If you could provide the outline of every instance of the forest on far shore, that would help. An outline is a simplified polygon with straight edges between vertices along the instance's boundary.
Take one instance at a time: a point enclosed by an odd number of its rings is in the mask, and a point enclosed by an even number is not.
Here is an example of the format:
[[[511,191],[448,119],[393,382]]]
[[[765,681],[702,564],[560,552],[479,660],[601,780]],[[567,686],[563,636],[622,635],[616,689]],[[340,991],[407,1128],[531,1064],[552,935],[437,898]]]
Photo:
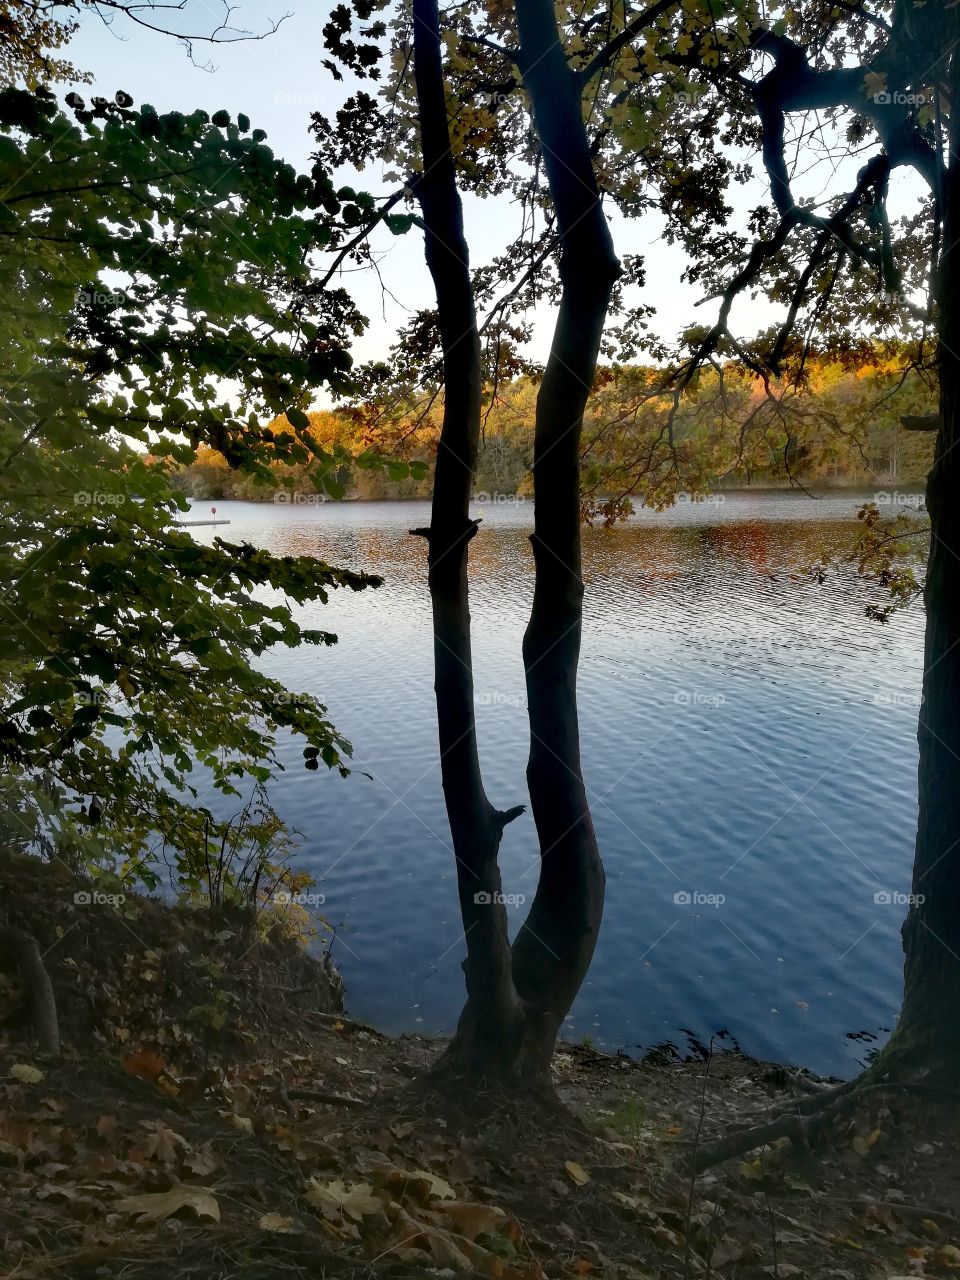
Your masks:
[[[600,366],[584,425],[582,487],[586,510],[632,499],[667,505],[679,493],[740,486],[849,485],[878,482],[921,485],[932,463],[933,434],[905,429],[900,419],[935,412],[935,392],[916,368],[907,349],[873,347],[841,360],[811,356],[803,383],[777,385],[732,362],[703,371],[684,394],[679,411],[672,416],[672,441],[666,428],[674,396],[662,388],[662,371],[653,366]],[[309,413],[311,434],[337,461],[324,477],[322,496],[372,500],[428,497],[443,408],[441,391],[387,403],[376,400]],[[487,390],[475,491],[479,495],[531,495],[535,405],[539,381],[534,371]],[[192,499],[305,500],[317,494],[316,467],[287,462],[272,463],[280,489],[231,466],[217,450],[203,444],[174,481]],[[387,468],[363,466],[364,453],[374,449],[427,465],[395,479]],[[268,425],[276,436],[293,432],[282,416]]]

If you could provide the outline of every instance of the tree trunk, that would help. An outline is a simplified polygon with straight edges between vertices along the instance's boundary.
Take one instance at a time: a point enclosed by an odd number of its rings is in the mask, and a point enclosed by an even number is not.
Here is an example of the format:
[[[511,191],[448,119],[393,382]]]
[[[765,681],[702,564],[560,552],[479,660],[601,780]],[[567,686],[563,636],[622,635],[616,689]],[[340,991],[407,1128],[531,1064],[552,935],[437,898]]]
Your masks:
[[[435,285],[443,358],[444,412],[435,471],[430,529],[416,531],[429,539],[429,581],[433,618],[435,677],[442,782],[456,861],[459,898],[467,951],[464,967],[468,999],[457,1040],[474,1074],[482,1074],[515,1036],[521,1013],[512,980],[506,908],[499,900],[501,885],[497,856],[504,826],[523,811],[521,805],[505,813],[492,806],[483,787],[476,736],[468,584],[468,546],[478,527],[469,517],[469,503],[476,466],[481,423],[481,368],[480,345],[461,205],[449,139],[436,0],[414,0],[414,67],[422,140],[423,172],[414,185],[426,228],[426,259]]]
[[[10,951],[16,959],[24,985],[25,1001],[29,1010],[31,1023],[36,1034],[41,1052],[58,1055],[60,1048],[60,1038],[58,1016],[54,990],[39,947],[33,936],[20,929],[9,926],[0,926],[0,947]]]
[[[527,781],[541,852],[540,880],[532,907],[514,945],[513,979],[527,1010],[529,1053],[535,1067],[546,1071],[557,1033],[583,981],[592,957],[602,916],[605,880],[581,770],[576,683],[582,624],[580,484],[580,441],[584,410],[592,387],[611,291],[620,269],[601,205],[583,119],[581,80],[570,68],[560,42],[551,0],[517,0],[521,72],[530,97],[561,238],[561,302],[554,338],[537,401],[534,454],[535,529],[532,539],[536,573],[534,600],[523,646],[531,737]]]
[[[922,704],[919,719],[919,817],[912,890],[914,897],[903,930],[905,958],[905,995],[900,1021],[884,1061],[905,1057],[914,1065],[955,1073],[956,1054],[960,1047],[960,124],[954,121],[943,195],[943,253],[938,284],[940,423],[934,464],[928,479],[927,502],[931,525],[931,543],[925,588],[926,624]],[[960,59],[953,56],[951,74],[954,95],[960,91]]]
[[[477,528],[467,512],[479,441],[481,390],[480,350],[461,209],[446,120],[436,0],[414,0],[415,66],[425,173],[415,186],[427,230],[427,258],[436,288],[444,364],[445,401],[430,530],[430,584],[434,620],[436,685],[443,782],[458,868],[460,902],[467,947],[467,1004],[437,1075],[543,1091],[556,1036],[588,969],[602,916],[604,877],[581,771],[576,691],[583,599],[580,546],[579,444],[584,408],[593,382],[610,293],[619,270],[599,198],[581,111],[581,85],[563,53],[550,0],[517,0],[521,66],[531,98],[562,242],[562,298],[554,340],[538,399],[535,439],[535,595],[523,648],[531,730],[528,784],[541,851],[541,873],[535,900],[510,954],[497,858],[503,826],[521,811],[496,812],[483,791],[475,736],[466,550]]]

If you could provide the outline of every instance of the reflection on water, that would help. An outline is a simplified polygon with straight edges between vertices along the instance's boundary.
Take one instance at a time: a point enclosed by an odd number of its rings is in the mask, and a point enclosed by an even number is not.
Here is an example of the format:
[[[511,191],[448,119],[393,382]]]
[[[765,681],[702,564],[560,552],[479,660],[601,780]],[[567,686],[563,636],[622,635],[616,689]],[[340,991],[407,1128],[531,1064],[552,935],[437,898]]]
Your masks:
[[[847,1075],[896,1015],[900,989],[899,906],[874,897],[908,890],[916,811],[916,722],[923,620],[917,612],[880,626],[862,617],[867,590],[850,575],[820,586],[795,578],[794,567],[846,546],[855,532],[856,495],[728,494],[721,505],[689,504],[660,515],[644,512],[625,527],[585,531],[586,619],[580,681],[584,765],[609,881],[606,917],[594,964],[566,1034],[630,1049],[727,1030],[749,1052]],[[273,790],[275,805],[304,835],[302,857],[322,882],[352,1013],[387,1029],[450,1030],[461,1003],[463,942],[437,759],[424,544],[406,531],[428,521],[424,503],[285,506],[221,503],[232,541],[248,540],[277,553],[310,555],[383,575],[384,586],[304,611],[312,623],[340,633],[337,649],[272,654],[270,674],[321,697],[355,748],[356,774],[347,780],[302,771],[298,745],[287,748],[288,771]],[[532,594],[531,506],[485,506],[481,534],[471,546],[478,718],[487,790],[500,808],[525,801],[526,722],[520,642]],[[533,896],[538,850],[529,814],[508,828],[502,851],[505,891]]]

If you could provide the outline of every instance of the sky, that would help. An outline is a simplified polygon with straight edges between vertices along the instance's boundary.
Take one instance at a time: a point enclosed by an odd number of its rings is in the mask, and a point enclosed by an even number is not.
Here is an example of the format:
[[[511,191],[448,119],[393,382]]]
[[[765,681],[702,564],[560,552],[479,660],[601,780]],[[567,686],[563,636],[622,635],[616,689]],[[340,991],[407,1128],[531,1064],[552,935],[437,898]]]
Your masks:
[[[88,11],[67,52],[75,65],[94,74],[92,91],[110,96],[119,89],[127,90],[138,104],[149,103],[159,110],[224,109],[248,114],[254,127],[265,129],[274,152],[302,170],[309,165],[312,144],[308,121],[313,110],[332,115],[351,89],[335,81],[321,63],[324,53],[322,30],[334,1],[239,0],[232,24],[257,32],[269,32],[273,21],[283,18],[278,30],[264,39],[195,46],[194,66],[181,44],[169,36],[145,31],[120,14],[109,27]],[[422,238],[415,229],[399,238],[382,231],[375,240],[385,291],[370,270],[348,272],[342,280],[371,324],[354,349],[357,360],[385,358],[393,335],[408,313],[435,305],[432,285],[424,263]],[[683,251],[662,241],[660,220],[653,215],[629,222],[614,216],[612,224],[617,253],[643,255],[647,269],[646,286],[629,299],[656,306],[655,332],[669,340],[690,323],[709,323],[715,315],[715,303],[696,307],[702,292],[682,282]],[[465,199],[466,226],[472,265],[482,265],[515,235],[517,212],[505,199]],[[181,30],[211,32],[224,17],[222,0],[186,0]],[[752,332],[772,322],[776,312],[766,301],[746,299],[737,305],[736,326],[741,332]],[[540,360],[546,358],[552,326],[551,309],[537,309],[530,355]],[[766,185],[759,180],[737,193],[738,214],[765,198]],[[355,184],[379,196],[390,193],[396,184],[381,181],[378,171],[368,169]],[[897,203],[907,207],[915,198],[918,184],[906,177],[898,187]],[[806,177],[816,194],[824,180],[815,171]],[[214,70],[201,69],[210,60]]]

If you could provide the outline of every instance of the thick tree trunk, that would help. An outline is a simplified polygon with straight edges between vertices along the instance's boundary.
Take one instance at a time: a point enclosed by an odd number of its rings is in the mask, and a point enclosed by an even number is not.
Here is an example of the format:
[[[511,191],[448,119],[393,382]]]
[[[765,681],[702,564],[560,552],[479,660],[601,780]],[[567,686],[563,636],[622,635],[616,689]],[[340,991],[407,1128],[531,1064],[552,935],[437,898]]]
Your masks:
[[[905,996],[900,1022],[885,1060],[907,1057],[916,1066],[955,1073],[956,1054],[960,1048],[960,153],[960,127],[954,122],[950,161],[943,183],[944,247],[939,280],[940,332],[939,336],[940,424],[935,461],[928,480],[927,501],[931,524],[931,544],[925,590],[926,626],[922,704],[919,719],[919,818],[912,890],[915,897],[903,929],[905,960]],[[954,55],[952,81],[958,91],[958,59]]]
[[[478,527],[469,519],[469,503],[476,464],[481,422],[481,369],[480,346],[461,205],[449,140],[436,0],[414,0],[414,67],[422,138],[423,172],[414,185],[426,227],[426,257],[436,290],[444,379],[444,416],[435,472],[430,529],[415,531],[428,537],[430,589],[433,615],[435,676],[442,782],[457,866],[458,889],[467,950],[464,966],[468,999],[458,1039],[476,1075],[515,1038],[521,1012],[512,981],[506,909],[497,899],[502,889],[497,857],[504,826],[522,811],[521,805],[506,813],[496,810],[487,798],[482,781],[476,736],[468,585],[468,546]]]

